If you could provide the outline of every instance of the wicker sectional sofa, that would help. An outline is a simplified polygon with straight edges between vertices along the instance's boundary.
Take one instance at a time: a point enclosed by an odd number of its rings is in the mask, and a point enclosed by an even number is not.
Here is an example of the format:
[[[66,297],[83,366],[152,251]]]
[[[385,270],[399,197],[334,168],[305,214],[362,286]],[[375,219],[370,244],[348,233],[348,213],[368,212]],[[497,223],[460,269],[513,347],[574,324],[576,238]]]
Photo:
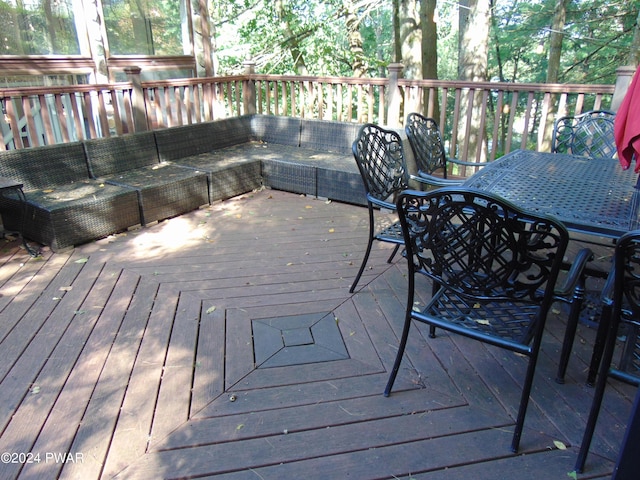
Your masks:
[[[242,194],[262,186],[362,205],[366,204],[364,188],[351,152],[351,145],[360,126],[355,124],[263,115],[248,115],[209,122],[115,137],[41,147],[0,152],[0,175],[22,182],[27,201],[25,220],[22,227],[21,205],[18,196],[7,195],[0,197],[0,210],[5,228],[11,230],[23,229],[26,238],[48,246],[55,251],[109,235],[137,225],[144,225],[187,212],[209,203]]]

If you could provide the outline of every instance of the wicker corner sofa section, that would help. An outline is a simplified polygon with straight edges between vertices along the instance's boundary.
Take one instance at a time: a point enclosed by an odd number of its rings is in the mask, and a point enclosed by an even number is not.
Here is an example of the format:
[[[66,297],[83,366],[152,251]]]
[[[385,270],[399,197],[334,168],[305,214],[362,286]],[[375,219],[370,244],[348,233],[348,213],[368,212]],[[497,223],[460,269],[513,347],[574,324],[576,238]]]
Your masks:
[[[54,251],[92,239],[103,237],[140,223],[138,201],[135,191],[120,186],[105,184],[90,177],[82,143],[77,142],[64,144],[0,152],[0,175],[22,182],[26,199],[24,225],[22,219],[22,203],[17,196],[7,195],[0,197],[0,210],[4,226],[8,230],[22,230],[25,237],[51,247]]]
[[[209,203],[245,193],[262,186],[362,205],[366,202],[364,187],[351,153],[351,146],[360,125],[356,124],[265,115],[247,115],[208,122],[122,136],[66,144],[0,152],[0,175],[23,182],[27,205],[23,230],[26,238],[51,247],[54,251],[106,236],[140,224],[144,225],[187,212]],[[21,207],[18,197],[6,196],[0,199],[0,210],[5,228],[18,231],[21,226]]]

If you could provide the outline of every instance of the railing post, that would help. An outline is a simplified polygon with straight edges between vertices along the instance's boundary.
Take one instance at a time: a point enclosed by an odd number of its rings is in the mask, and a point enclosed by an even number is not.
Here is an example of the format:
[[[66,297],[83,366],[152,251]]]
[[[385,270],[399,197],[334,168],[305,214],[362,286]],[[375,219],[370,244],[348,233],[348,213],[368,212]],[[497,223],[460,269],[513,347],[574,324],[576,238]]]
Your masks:
[[[243,106],[245,114],[255,114],[257,110],[256,107],[256,96],[255,83],[252,77],[255,73],[255,61],[248,59],[243,62],[244,72],[247,77],[244,81],[243,92]]]
[[[133,132],[139,132],[148,130],[148,126],[145,105],[144,96],[142,88],[140,74],[142,68],[133,66],[131,67],[127,67],[123,70],[127,76],[128,81],[132,83],[131,101],[132,103],[134,125]]]
[[[617,76],[613,96],[611,102],[611,110],[616,113],[619,107],[622,102],[630,84],[635,71],[636,71],[636,67],[632,66],[621,66],[616,71]]]
[[[402,98],[400,90],[398,86],[398,80],[404,67],[401,63],[393,63],[388,65],[389,78],[387,98],[388,98],[388,108],[386,124],[392,127],[401,127],[402,123],[400,117],[400,107]]]

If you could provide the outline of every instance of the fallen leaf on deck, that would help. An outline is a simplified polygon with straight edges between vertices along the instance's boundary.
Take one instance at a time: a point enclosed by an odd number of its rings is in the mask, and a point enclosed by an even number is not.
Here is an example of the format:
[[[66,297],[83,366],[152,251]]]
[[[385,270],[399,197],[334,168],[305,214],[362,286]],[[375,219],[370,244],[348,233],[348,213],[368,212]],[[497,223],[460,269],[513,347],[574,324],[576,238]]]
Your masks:
[[[216,306],[213,306],[209,307],[206,311],[207,314],[211,314],[212,313],[216,310]]]
[[[560,450],[565,450],[567,449],[566,445],[562,442],[557,440],[553,440],[555,441],[553,442],[556,448]]]
[[[77,260],[73,263],[76,263],[81,264],[86,263],[88,262],[88,258],[82,258]]]

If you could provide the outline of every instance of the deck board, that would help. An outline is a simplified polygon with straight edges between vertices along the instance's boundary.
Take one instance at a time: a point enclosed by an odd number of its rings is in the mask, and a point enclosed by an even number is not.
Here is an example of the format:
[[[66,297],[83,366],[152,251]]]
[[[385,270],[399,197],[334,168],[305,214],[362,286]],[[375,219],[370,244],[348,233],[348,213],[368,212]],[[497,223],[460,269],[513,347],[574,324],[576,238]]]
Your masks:
[[[554,308],[545,336],[519,455],[509,451],[524,361],[516,355],[444,332],[431,340],[426,326],[415,324],[391,397],[381,396],[397,350],[404,317],[406,288],[405,261],[401,256],[387,264],[391,246],[377,243],[355,294],[348,292],[364,252],[368,227],[366,209],[267,189],[241,196],[153,225],[54,254],[45,250],[42,259],[31,259],[16,241],[8,243],[0,254],[0,434],[1,451],[73,454],[73,462],[0,463],[0,478],[136,479],[183,478],[384,478],[563,478],[572,470],[593,390],[583,385],[595,330],[580,324],[565,386],[554,382],[566,315],[561,305]],[[633,388],[611,381],[583,478],[605,478],[610,474],[633,397]],[[256,365],[253,348],[256,332],[252,323],[288,318],[284,325],[314,317],[322,320],[308,341],[285,347],[277,367]],[[342,346],[322,360],[323,334],[334,339],[337,332]],[[416,301],[427,302],[430,287],[423,283]],[[568,450],[557,450],[553,440],[563,441]]]

